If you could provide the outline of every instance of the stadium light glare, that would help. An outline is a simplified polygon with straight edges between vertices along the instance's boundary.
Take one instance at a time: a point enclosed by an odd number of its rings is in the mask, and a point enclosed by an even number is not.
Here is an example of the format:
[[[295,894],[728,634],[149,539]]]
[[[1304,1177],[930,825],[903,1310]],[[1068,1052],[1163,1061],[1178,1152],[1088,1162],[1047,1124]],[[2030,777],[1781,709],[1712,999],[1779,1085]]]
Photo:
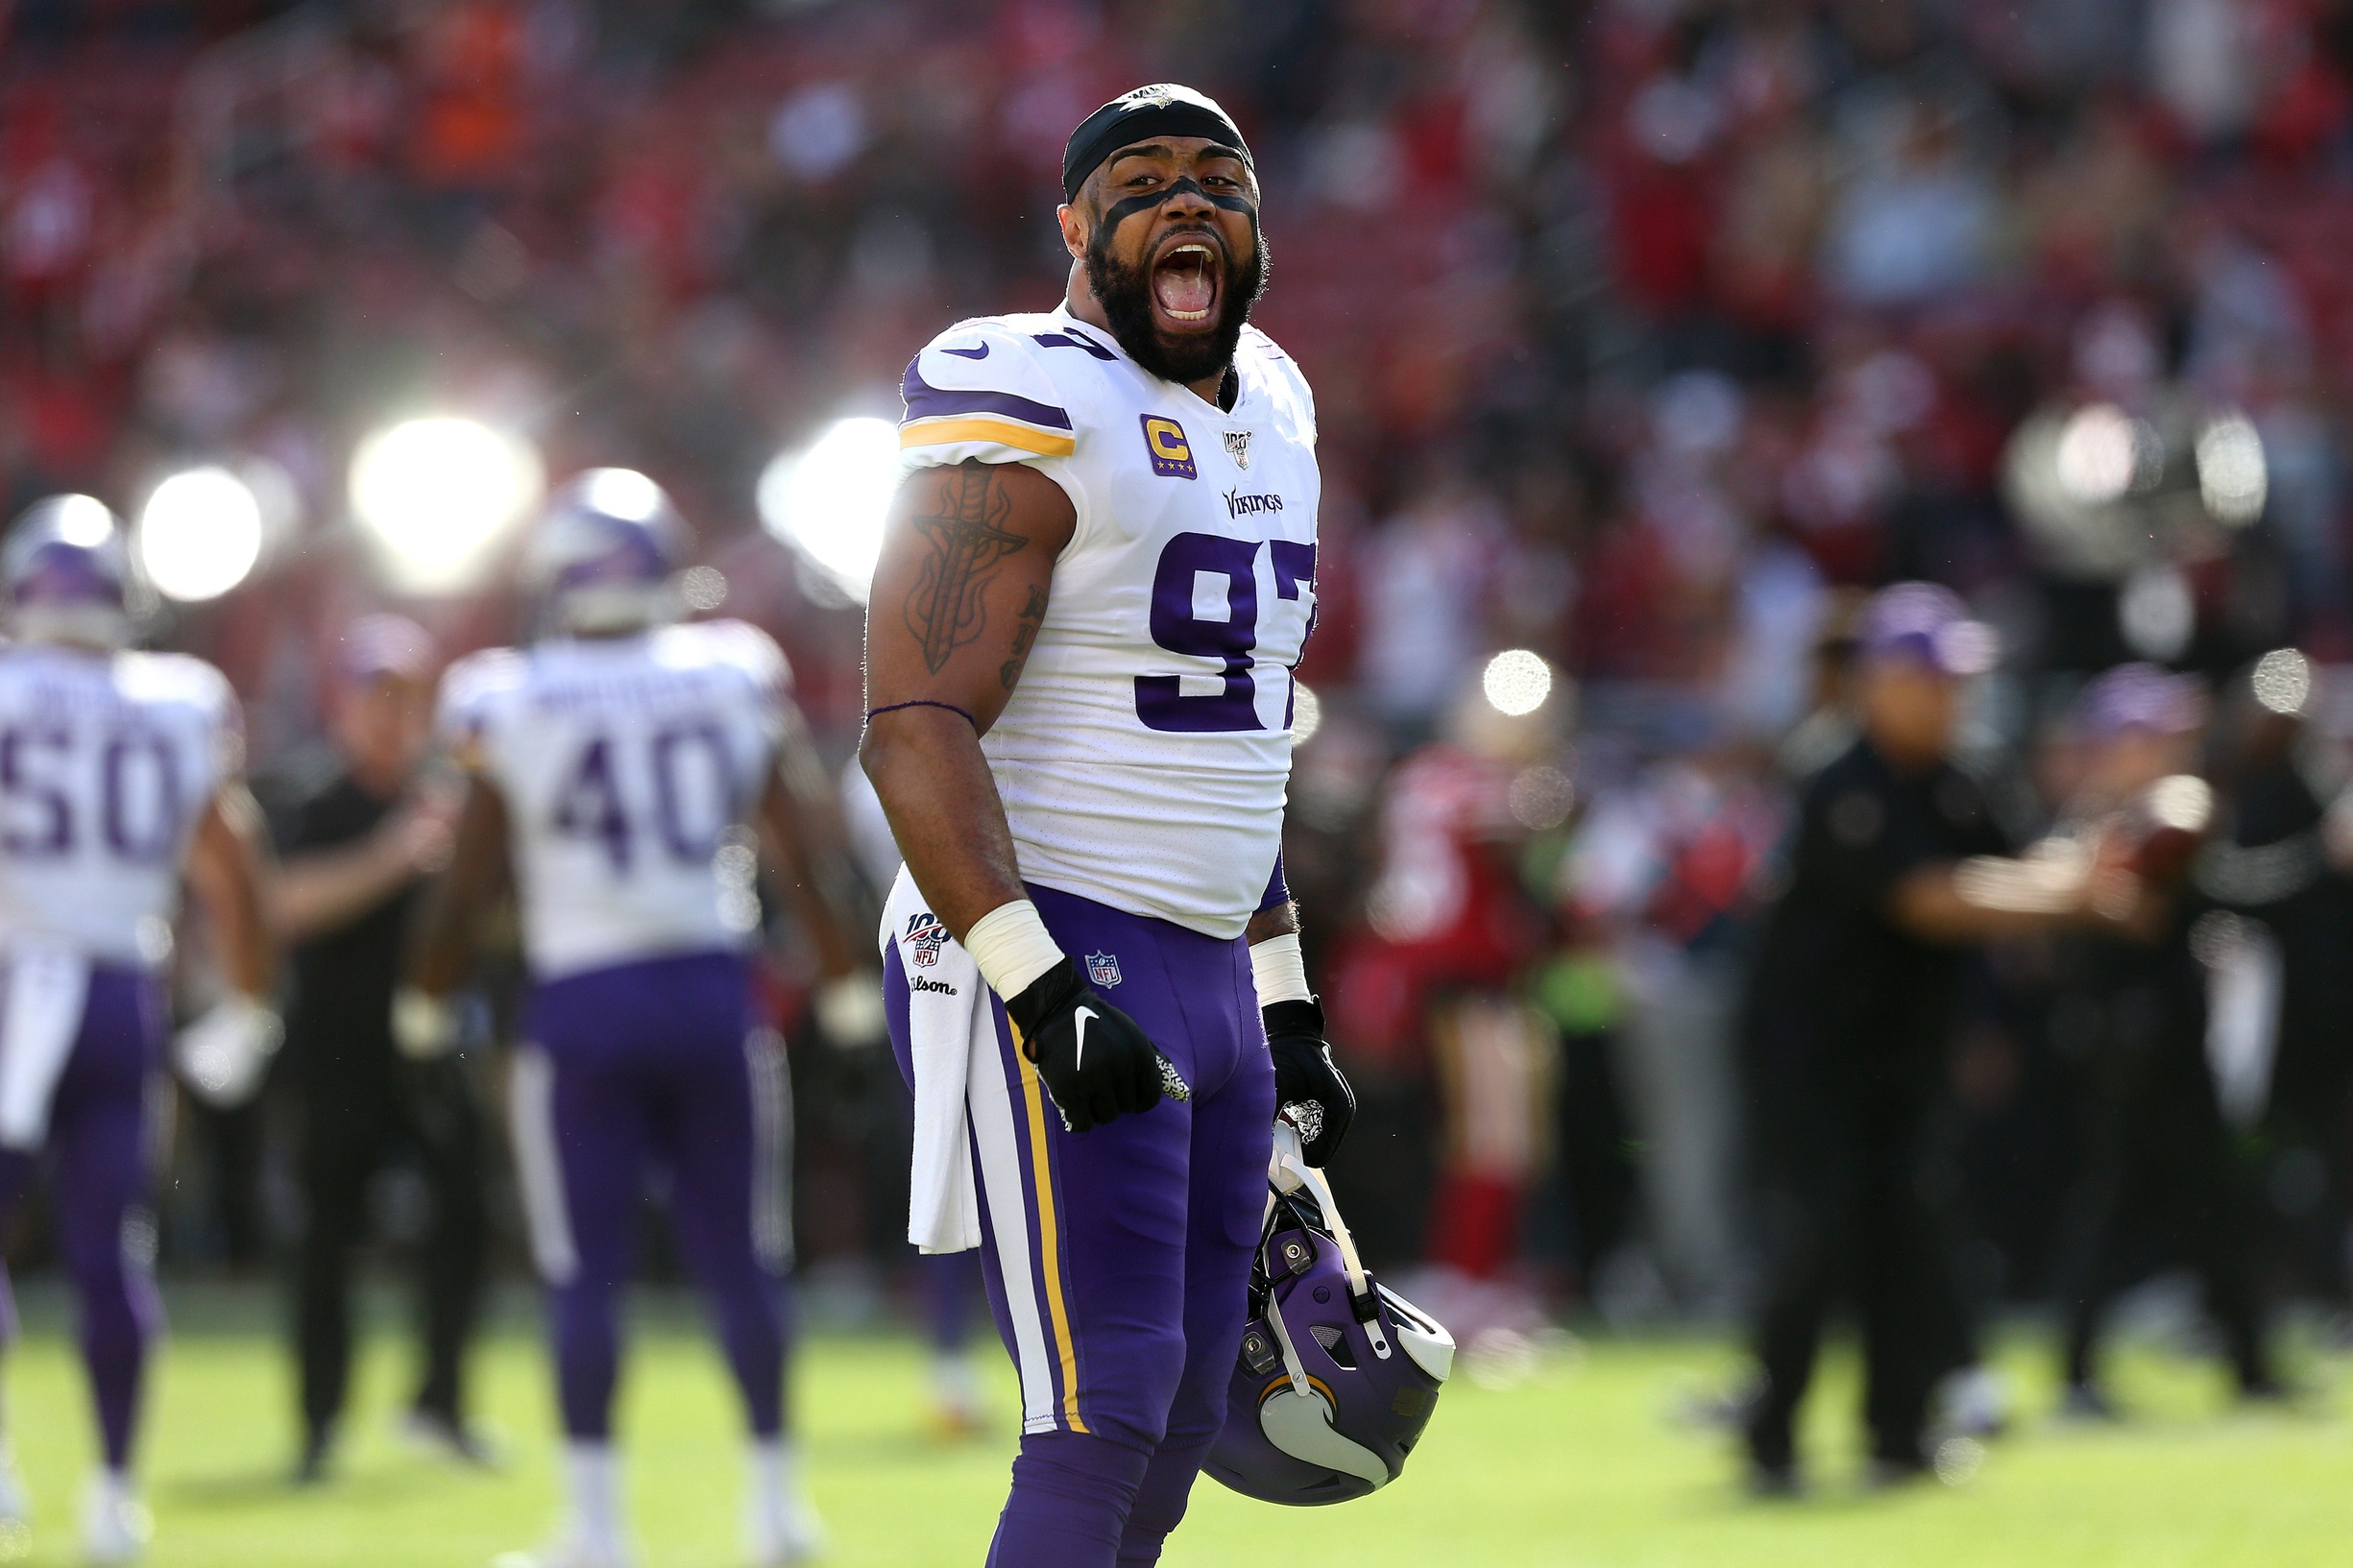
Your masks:
[[[208,602],[233,590],[249,576],[259,560],[265,536],[262,505],[252,487],[230,470],[217,466],[202,466],[171,474],[156,486],[137,518],[131,542],[139,566],[160,595],[182,603]]]
[[[2101,505],[2118,499],[2134,485],[2143,438],[2135,421],[2112,404],[2094,403],[2077,410],[2062,427],[2055,452],[2056,474],[2063,490],[2075,500],[2086,505]]]
[[[1496,654],[1486,665],[1482,678],[1482,691],[1488,703],[1504,716],[1516,717],[1531,713],[1543,705],[1551,690],[1554,679],[1549,663],[1538,653],[1524,649],[1511,649]]]
[[[2256,426],[2243,416],[2231,415],[2212,421],[2200,431],[2193,452],[2203,504],[2214,519],[2229,527],[2244,527],[2256,521],[2264,512],[2268,487],[2268,463],[2264,444]]]
[[[807,555],[858,604],[865,604],[880,550],[885,520],[901,473],[897,426],[887,419],[861,415],[837,421],[807,446],[783,453],[770,463],[758,481],[756,504],[767,531]]]
[[[2268,651],[2257,663],[2251,676],[2252,694],[2264,709],[2283,716],[2293,717],[2302,714],[2312,694],[2313,681],[2311,663],[2300,651],[2291,646]]]
[[[114,524],[113,516],[104,503],[89,495],[75,494],[60,497],[55,520],[59,536],[64,543],[83,548],[94,547],[104,543]]]
[[[439,417],[411,420],[376,434],[361,445],[351,470],[350,495],[354,517],[372,541],[390,584],[400,591],[422,594],[451,594],[473,587],[488,569],[495,552],[539,496],[544,475],[538,454],[526,441],[466,419]]]

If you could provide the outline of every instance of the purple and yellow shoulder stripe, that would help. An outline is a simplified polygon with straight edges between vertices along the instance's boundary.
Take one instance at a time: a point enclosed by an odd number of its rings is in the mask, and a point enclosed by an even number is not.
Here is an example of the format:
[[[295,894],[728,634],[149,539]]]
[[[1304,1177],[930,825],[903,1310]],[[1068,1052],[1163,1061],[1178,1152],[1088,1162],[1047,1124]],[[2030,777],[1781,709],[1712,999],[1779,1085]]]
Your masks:
[[[972,443],[991,443],[1046,457],[1070,456],[1075,450],[1075,436],[1068,412],[1050,404],[1001,391],[936,387],[922,378],[919,360],[910,364],[902,386],[907,412],[900,433],[901,449]]]

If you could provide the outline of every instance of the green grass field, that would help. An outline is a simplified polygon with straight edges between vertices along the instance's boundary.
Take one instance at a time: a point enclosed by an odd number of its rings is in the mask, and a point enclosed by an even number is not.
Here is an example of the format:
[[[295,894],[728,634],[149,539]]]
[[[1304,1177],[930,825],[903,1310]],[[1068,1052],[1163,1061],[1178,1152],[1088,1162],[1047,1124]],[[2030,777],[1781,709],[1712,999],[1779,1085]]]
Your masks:
[[[2022,1336],[2007,1354],[2031,1410],[1968,1484],[1863,1496],[1851,1486],[1853,1381],[1840,1361],[1811,1415],[1819,1489],[1804,1503],[1759,1505],[1737,1496],[1722,1440],[1678,1428],[1666,1416],[1681,1395],[1723,1378],[1735,1363],[1722,1342],[1697,1338],[1605,1341],[1550,1360],[1516,1387],[1485,1387],[1458,1378],[1406,1478],[1374,1498],[1286,1521],[1205,1481],[1166,1561],[1173,1566],[1280,1563],[1286,1568],[1930,1568],[2062,1564],[2074,1568],[2317,1568],[2353,1561],[2353,1427],[2334,1390],[2306,1414],[2235,1414],[2211,1371],[2143,1348],[2124,1356],[2118,1384],[2139,1419],[2117,1431],[2053,1428],[2036,1343]],[[260,1296],[175,1295],[176,1333],[161,1363],[142,1467],[158,1522],[155,1568],[379,1568],[479,1564],[541,1538],[555,1497],[548,1379],[526,1317],[494,1335],[480,1361],[479,1406],[512,1450],[511,1468],[497,1477],[456,1473],[406,1453],[388,1435],[405,1366],[396,1339],[379,1334],[369,1352],[341,1480],[303,1493],[282,1483],[292,1438],[290,1378]],[[804,1355],[796,1400],[815,1490],[840,1568],[978,1565],[1002,1494],[1010,1436],[948,1445],[922,1435],[922,1361],[910,1342],[889,1337],[819,1337]],[[669,1305],[642,1312],[622,1409],[635,1522],[648,1568],[734,1564],[738,1458],[731,1395],[688,1310]],[[92,1447],[85,1397],[59,1302],[34,1293],[28,1338],[6,1368],[11,1420],[40,1521],[30,1563],[75,1563],[72,1502]],[[2338,1367],[2308,1358],[2307,1380],[2329,1385]],[[995,1387],[1001,1422],[1013,1409],[1009,1377]]]

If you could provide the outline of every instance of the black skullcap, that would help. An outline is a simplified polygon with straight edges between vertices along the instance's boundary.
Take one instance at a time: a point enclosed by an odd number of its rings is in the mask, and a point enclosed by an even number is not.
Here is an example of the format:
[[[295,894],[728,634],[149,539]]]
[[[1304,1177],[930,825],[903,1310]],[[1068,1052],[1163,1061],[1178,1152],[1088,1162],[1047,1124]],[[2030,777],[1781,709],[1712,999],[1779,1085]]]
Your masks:
[[[1113,152],[1156,134],[1205,137],[1239,151],[1246,163],[1251,161],[1248,147],[1233,121],[1212,98],[1180,84],[1160,84],[1136,88],[1093,111],[1073,133],[1067,144],[1063,163],[1063,185],[1066,200],[1073,200],[1088,175]]]

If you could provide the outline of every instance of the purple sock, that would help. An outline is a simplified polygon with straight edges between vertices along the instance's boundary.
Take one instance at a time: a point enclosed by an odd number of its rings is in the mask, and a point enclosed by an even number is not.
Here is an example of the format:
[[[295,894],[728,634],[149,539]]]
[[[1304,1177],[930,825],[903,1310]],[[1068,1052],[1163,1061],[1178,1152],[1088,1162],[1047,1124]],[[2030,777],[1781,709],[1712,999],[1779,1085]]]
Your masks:
[[[60,1255],[76,1289],[83,1348],[108,1465],[125,1469],[130,1459],[149,1341],[161,1330],[162,1314],[145,1257],[133,1258],[127,1223],[145,1188],[142,1084],[134,1060],[120,1083],[103,1082],[93,1088],[67,1078],[52,1113],[50,1146],[56,1156],[52,1206]],[[77,1066],[95,1049],[86,1041],[77,1053]]]
[[[148,1344],[159,1315],[133,1296],[85,1307],[83,1344],[108,1467],[119,1471],[129,1467]]]
[[[604,1442],[610,1439],[611,1406],[618,1374],[619,1354],[616,1291],[609,1287],[576,1281],[549,1291],[559,1400],[566,1436],[575,1441]]]
[[[979,1251],[922,1256],[919,1261],[928,1327],[934,1351],[943,1354],[956,1354],[966,1348],[975,1304],[981,1296],[981,1270]]]
[[[20,1150],[0,1149],[0,1230],[12,1218],[18,1202],[31,1184],[34,1163],[32,1156]],[[16,1339],[19,1327],[9,1273],[4,1261],[0,1261],[0,1349]]]
[[[1121,1541],[1116,1561],[1119,1568],[1146,1568],[1159,1561],[1167,1536],[1183,1519],[1191,1490],[1216,1435],[1212,1433],[1184,1436],[1173,1432],[1154,1452],[1137,1490]]]
[[[1128,1513],[1149,1462],[1149,1455],[1091,1435],[1057,1431],[1025,1435],[1012,1468],[1012,1484],[987,1561],[987,1568],[1114,1568]]]
[[[783,1282],[746,1268],[710,1291],[722,1346],[744,1401],[748,1424],[755,1438],[771,1438],[781,1435],[786,1365],[789,1339],[789,1306]]]

